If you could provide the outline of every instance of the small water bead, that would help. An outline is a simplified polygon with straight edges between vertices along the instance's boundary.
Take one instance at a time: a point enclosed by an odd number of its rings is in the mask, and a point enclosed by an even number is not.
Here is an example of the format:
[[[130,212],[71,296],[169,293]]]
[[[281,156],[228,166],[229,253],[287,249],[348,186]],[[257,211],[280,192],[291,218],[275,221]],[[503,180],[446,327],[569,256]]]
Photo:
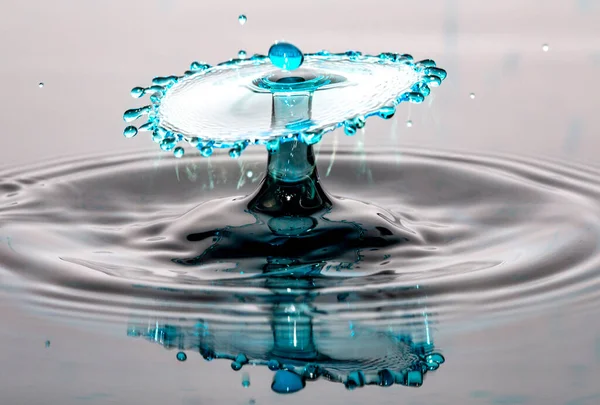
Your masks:
[[[123,134],[126,138],[131,138],[137,135],[138,131],[138,129],[134,126],[128,126],[124,129]]]
[[[282,394],[289,394],[297,392],[301,390],[305,387],[305,380],[298,375],[290,371],[286,370],[278,370],[275,375],[272,383],[271,388],[274,392]]]
[[[242,385],[245,389],[246,388],[250,387],[250,378],[248,373],[243,373],[242,376]]]
[[[203,62],[193,61],[190,66],[190,70],[195,72],[196,71],[200,71],[208,69],[211,67],[210,65]]]
[[[241,155],[241,148],[237,147],[233,147],[235,148],[230,149],[229,154],[230,157],[235,159],[240,157]]]
[[[197,147],[200,141],[201,140],[197,137],[193,137],[187,142],[193,147]]]
[[[269,361],[267,365],[270,370],[274,371],[279,370],[281,366],[279,362],[279,361],[273,359]]]
[[[549,46],[548,44],[544,44],[542,45],[542,49],[544,52],[548,52],[549,50]]]
[[[241,59],[245,59],[247,55],[246,51],[244,50],[240,50],[238,53],[238,58]]]
[[[378,385],[385,387],[387,387],[393,385],[395,381],[395,377],[394,376],[389,370],[386,369],[378,372],[379,381]]]
[[[469,97],[472,99],[475,99],[476,95],[475,97],[475,93],[470,93]]]
[[[185,152],[183,147],[176,147],[173,153],[176,158],[180,158],[183,157]]]
[[[38,85],[39,88],[42,88],[46,85],[42,82],[40,82]]]
[[[242,14],[240,16],[239,14],[238,20],[239,24],[243,26],[247,21],[247,19],[246,15]]]
[[[300,67],[304,61],[304,56],[300,49],[292,44],[285,42],[279,42],[272,45],[269,50],[268,56],[272,64],[281,69],[288,70],[294,70]]]
[[[213,152],[213,148],[210,146],[204,146],[200,148],[200,154],[204,157],[209,157],[211,156]]]
[[[50,340],[46,340],[45,343],[45,347],[48,348],[49,348],[51,344]]]
[[[125,122],[131,122],[141,117],[141,116],[150,112],[151,108],[150,106],[146,106],[144,107],[127,110],[123,115],[123,118]]]
[[[413,122],[411,120],[407,120],[406,125],[409,129],[410,128],[413,126]]]
[[[252,171],[248,171],[246,174],[248,178],[252,178],[253,177],[253,173]]]
[[[135,88],[131,89],[130,93],[133,98],[138,98],[142,97],[145,93],[146,90],[144,88],[140,87],[133,87]]]
[[[379,116],[383,119],[388,119],[392,118],[395,114],[395,107],[391,106],[385,106],[387,107],[382,107],[378,112]]]
[[[187,355],[183,352],[181,351],[177,353],[176,357],[178,361],[182,362],[187,360]]]

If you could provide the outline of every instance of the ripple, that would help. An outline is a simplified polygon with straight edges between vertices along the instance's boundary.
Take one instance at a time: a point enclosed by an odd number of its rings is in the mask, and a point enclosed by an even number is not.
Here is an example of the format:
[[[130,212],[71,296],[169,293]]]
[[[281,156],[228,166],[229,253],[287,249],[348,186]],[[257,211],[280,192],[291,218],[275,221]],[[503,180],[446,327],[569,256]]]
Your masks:
[[[191,253],[193,248],[185,237],[201,221],[210,221],[210,201],[227,201],[255,190],[264,168],[264,155],[249,153],[237,162],[226,157],[189,157],[179,162],[149,154],[90,157],[7,170],[0,174],[0,273],[6,286],[25,288],[22,299],[41,310],[83,318],[113,319],[148,314],[163,318],[194,317],[221,322],[236,322],[242,315],[245,323],[267,323],[273,298],[287,293],[292,301],[310,302],[320,318],[332,320],[359,319],[366,322],[407,322],[411,314],[422,313],[424,306],[439,321],[485,311],[486,316],[531,314],[543,307],[565,304],[591,305],[598,302],[600,220],[598,169],[511,156],[477,155],[406,149],[368,153],[365,159],[374,183],[367,182],[359,169],[366,162],[349,152],[338,151],[330,174],[323,182],[332,193],[385,207],[411,236],[411,243],[396,246],[384,256],[368,256],[355,268],[328,267],[308,285],[300,282],[281,290],[261,275],[217,265],[183,267],[169,260],[177,253]],[[329,156],[321,154],[320,164],[329,166]]]

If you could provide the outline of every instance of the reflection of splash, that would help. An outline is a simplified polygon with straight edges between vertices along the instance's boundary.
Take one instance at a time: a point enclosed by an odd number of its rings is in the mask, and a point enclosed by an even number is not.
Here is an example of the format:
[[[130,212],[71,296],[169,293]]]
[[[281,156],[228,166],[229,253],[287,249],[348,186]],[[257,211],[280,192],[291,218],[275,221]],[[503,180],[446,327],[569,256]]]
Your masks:
[[[348,390],[370,385],[389,386],[396,384],[413,387],[422,386],[425,373],[437,370],[445,360],[443,356],[435,351],[429,326],[428,314],[409,320],[401,329],[390,327],[385,330],[368,326],[358,322],[347,322],[318,319],[318,310],[309,304],[290,301],[291,295],[278,295],[273,298],[269,325],[253,328],[242,322],[238,325],[229,325],[198,320],[167,319],[148,319],[142,322],[129,322],[128,335],[134,337],[143,337],[168,349],[179,349],[178,359],[188,358],[184,351],[200,353],[205,360],[225,359],[231,361],[232,370],[239,371],[245,366],[264,366],[275,372],[271,388],[278,393],[292,393],[303,389],[307,382],[323,379],[344,384]]]

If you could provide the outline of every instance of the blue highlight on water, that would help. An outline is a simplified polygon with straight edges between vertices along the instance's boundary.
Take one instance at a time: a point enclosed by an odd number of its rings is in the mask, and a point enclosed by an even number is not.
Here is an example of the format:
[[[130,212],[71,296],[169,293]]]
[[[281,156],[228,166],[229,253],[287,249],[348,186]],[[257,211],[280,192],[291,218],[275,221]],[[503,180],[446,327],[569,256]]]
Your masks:
[[[178,361],[182,362],[187,360],[187,355],[182,351],[181,351],[177,353],[176,357]]]

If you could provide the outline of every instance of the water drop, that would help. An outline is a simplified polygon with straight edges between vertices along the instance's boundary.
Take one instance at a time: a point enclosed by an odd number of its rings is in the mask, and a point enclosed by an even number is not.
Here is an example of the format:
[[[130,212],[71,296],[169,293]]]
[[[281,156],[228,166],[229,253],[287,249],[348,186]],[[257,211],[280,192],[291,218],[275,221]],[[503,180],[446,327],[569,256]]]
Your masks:
[[[248,178],[252,178],[253,177],[253,173],[252,171],[248,171],[246,174]]]
[[[41,81],[38,85],[39,88],[43,88],[45,84],[42,82]]]
[[[242,14],[240,16],[239,14],[238,20],[239,24],[243,26],[247,21],[247,19],[246,15]]]
[[[211,350],[209,350],[201,348],[200,351],[200,353],[205,360],[207,361],[211,361],[215,359],[216,357],[216,353]]]
[[[548,52],[549,50],[549,46],[548,44],[544,44],[542,45],[542,49],[544,52]]]
[[[288,70],[293,70],[299,68],[304,61],[304,56],[300,49],[292,44],[284,42],[278,42],[271,46],[268,53],[269,58],[273,65],[281,69]]]
[[[48,348],[49,348],[51,344],[50,340],[46,340],[45,343],[45,347]]]
[[[144,88],[140,87],[134,87],[130,92],[131,96],[134,98],[138,98],[142,97],[145,93],[146,90]]]
[[[242,376],[242,385],[245,389],[246,388],[250,387],[250,378],[248,373],[243,373]]]
[[[242,364],[239,363],[235,361],[231,363],[231,368],[235,371],[237,371],[241,369],[242,368]]]
[[[213,152],[213,148],[210,146],[205,146],[200,148],[200,153],[203,157],[207,157],[211,156]]]
[[[386,370],[379,371],[378,375],[379,379],[379,385],[385,387],[390,386],[394,384],[395,378],[394,376],[389,370],[385,369]]]
[[[137,135],[138,131],[138,129],[134,126],[128,126],[124,129],[123,134],[126,138],[131,138]]]
[[[146,106],[144,107],[127,110],[123,115],[123,120],[127,122],[131,122],[137,119],[143,115],[143,114],[147,114],[150,110],[151,108],[150,106]]]
[[[395,107],[393,106],[384,106],[386,107],[382,107],[378,112],[379,116],[384,119],[389,119],[393,117],[395,113]]]
[[[475,99],[476,95],[475,97],[475,93],[470,93],[469,97],[472,99]]]
[[[176,356],[177,360],[182,362],[187,360],[187,356],[184,352],[180,351],[181,352],[178,352]]]
[[[231,149],[230,148],[229,155],[230,157],[236,159],[234,158],[239,158],[241,155],[241,148],[239,147],[235,147]]]
[[[406,125],[409,129],[411,127],[413,126],[413,122],[411,120],[407,120]]]
[[[280,364],[277,360],[273,359],[269,361],[267,365],[270,370],[275,371],[280,369]]]
[[[423,373],[419,370],[412,370],[407,373],[406,378],[406,385],[413,387],[418,387],[422,385],[423,381]]]
[[[200,139],[197,137],[193,137],[187,142],[193,147],[197,147],[198,143],[199,145]]]
[[[183,157],[184,153],[185,152],[183,147],[176,147],[174,150],[174,155],[176,158],[180,158]]]
[[[304,379],[298,375],[290,371],[286,370],[278,370],[275,375],[272,383],[271,388],[274,392],[282,394],[294,393],[299,391],[304,388],[306,383]]]
[[[245,50],[240,50],[238,53],[238,57],[239,59],[243,59],[246,58],[247,54]]]

